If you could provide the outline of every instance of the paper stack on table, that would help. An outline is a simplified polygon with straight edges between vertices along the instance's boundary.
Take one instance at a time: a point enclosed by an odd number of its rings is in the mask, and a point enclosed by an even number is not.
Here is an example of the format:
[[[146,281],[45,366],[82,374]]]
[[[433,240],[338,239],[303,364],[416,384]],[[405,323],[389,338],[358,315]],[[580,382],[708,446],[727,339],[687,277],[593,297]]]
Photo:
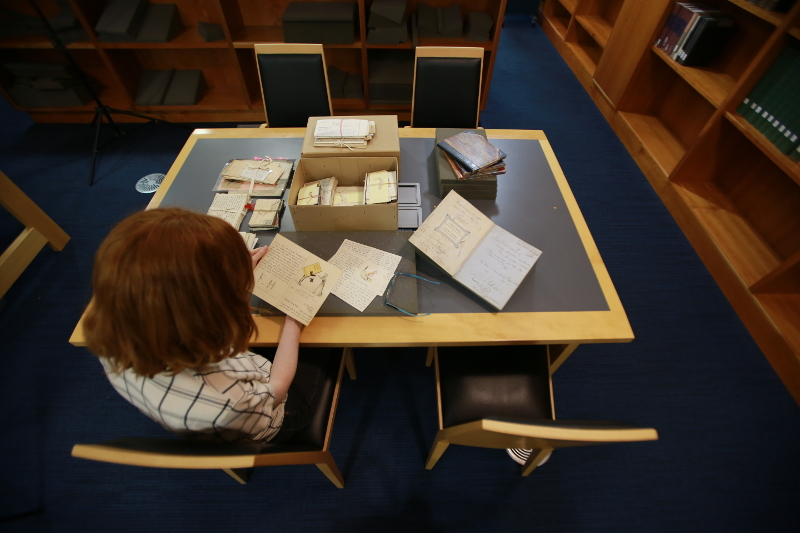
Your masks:
[[[368,173],[365,178],[364,199],[364,204],[388,203],[397,200],[397,179],[395,171],[378,171],[376,172]]]
[[[365,149],[368,143],[373,137],[376,131],[375,121],[357,119],[326,119],[317,121],[314,132],[314,147],[341,147],[361,149]]]
[[[250,199],[248,195],[244,194],[235,194],[217,193],[207,213],[208,215],[223,219],[231,224],[238,231],[244,218],[246,211],[246,207]]]
[[[255,202],[252,214],[249,223],[250,230],[269,230],[278,228],[280,220],[279,215],[283,202],[279,199],[260,199]]]
[[[229,161],[222,170],[213,189],[216,192],[246,192],[252,196],[265,197],[276,197],[281,196],[287,185],[293,165],[294,160],[273,160],[269,159],[247,160],[235,159]]]
[[[365,310],[375,297],[383,295],[401,259],[401,256],[345,239],[339,249],[328,262],[341,269],[343,273],[331,292],[338,297],[361,312]]]

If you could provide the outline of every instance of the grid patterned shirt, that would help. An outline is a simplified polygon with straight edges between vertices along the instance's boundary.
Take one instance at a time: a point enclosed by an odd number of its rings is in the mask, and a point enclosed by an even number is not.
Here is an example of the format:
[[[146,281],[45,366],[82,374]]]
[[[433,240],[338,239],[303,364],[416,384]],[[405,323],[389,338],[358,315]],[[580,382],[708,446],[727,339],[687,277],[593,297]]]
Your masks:
[[[100,358],[110,382],[119,393],[142,412],[172,432],[200,436],[230,442],[246,440],[266,442],[275,436],[282,425],[284,414],[284,403],[274,407],[274,387],[269,383],[271,362],[260,355],[249,352],[245,352],[199,369],[186,369],[174,376],[166,373],[158,374],[152,378],[141,377],[130,369],[117,374],[111,368],[107,359]]]

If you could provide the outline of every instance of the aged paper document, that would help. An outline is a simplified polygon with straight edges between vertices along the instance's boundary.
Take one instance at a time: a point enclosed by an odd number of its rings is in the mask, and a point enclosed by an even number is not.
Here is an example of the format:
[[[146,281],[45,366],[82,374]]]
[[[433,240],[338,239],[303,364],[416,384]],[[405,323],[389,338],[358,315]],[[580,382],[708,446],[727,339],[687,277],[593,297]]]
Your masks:
[[[255,280],[254,295],[306,325],[310,323],[342,274],[341,269],[325,261],[278,234],[273,241],[266,255],[262,258],[254,272]]]
[[[541,255],[541,251],[499,227],[454,191],[451,191],[408,241],[459,282],[499,310],[503,308]]]
[[[342,269],[343,273],[332,292],[344,301],[362,312],[376,296],[382,296],[401,259],[399,255],[393,254],[346,239],[329,262]]]

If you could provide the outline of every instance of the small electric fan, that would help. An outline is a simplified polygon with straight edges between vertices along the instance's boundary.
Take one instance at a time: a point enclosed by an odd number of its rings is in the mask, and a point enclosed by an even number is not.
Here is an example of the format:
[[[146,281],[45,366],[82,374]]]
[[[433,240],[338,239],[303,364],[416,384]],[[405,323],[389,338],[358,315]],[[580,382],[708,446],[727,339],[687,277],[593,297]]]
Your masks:
[[[142,178],[137,182],[135,187],[138,192],[143,193],[152,193],[156,191],[159,187],[165,177],[165,174],[154,173],[156,174],[150,174]]]

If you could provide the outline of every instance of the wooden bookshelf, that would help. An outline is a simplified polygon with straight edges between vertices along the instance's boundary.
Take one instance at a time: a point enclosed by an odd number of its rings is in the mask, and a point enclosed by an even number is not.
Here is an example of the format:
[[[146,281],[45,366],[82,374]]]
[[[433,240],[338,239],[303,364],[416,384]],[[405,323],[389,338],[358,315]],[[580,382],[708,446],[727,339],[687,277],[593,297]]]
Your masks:
[[[791,394],[800,404],[800,168],[735,111],[786,45],[800,38],[800,1],[787,14],[770,12],[742,0],[707,0],[703,2],[717,7],[736,20],[736,34],[708,67],[683,67],[653,45],[673,8],[673,0],[636,1],[632,0],[544,0],[541,26],[614,129],[682,229]],[[598,30],[595,17],[600,13],[611,28]]]
[[[290,0],[266,2],[251,0],[148,0],[152,3],[175,3],[185,28],[169,43],[116,43],[98,41],[94,28],[108,2],[104,0],[68,0],[89,40],[67,44],[81,68],[101,85],[100,97],[106,105],[171,121],[186,122],[263,122],[265,118],[252,45],[259,43],[283,42],[282,15]],[[393,45],[367,44],[366,21],[371,0],[356,0],[358,11],[353,45],[323,45],[327,65],[361,76],[364,87],[364,97],[359,99],[333,99],[334,114],[397,114],[401,120],[410,120],[411,104],[371,105],[369,95],[369,50],[390,49],[406,50],[411,59],[415,55],[410,33],[408,43]],[[159,68],[201,69],[207,86],[205,94],[197,105],[168,107],[160,106],[141,107],[134,104],[142,70]],[[461,46],[482,47],[485,51],[481,109],[485,109],[507,0],[425,0],[432,7],[460,3],[463,18],[470,10],[490,13],[494,23],[489,41],[480,42],[457,39],[419,39],[419,46]],[[0,37],[0,64],[14,61],[67,62],[44,35],[26,35],[13,37]],[[17,106],[6,90],[12,81],[0,71],[0,92],[18,109],[28,112],[38,122],[86,122],[94,116],[94,102],[85,106],[65,108],[26,108]],[[197,30],[198,21],[219,24],[223,29],[226,38],[212,43],[204,42]],[[10,0],[0,0],[0,8],[31,16],[37,15],[29,3]],[[35,0],[49,19],[60,11],[55,0]],[[592,31],[601,33],[605,30],[592,23],[594,16],[587,13],[587,24]],[[407,0],[408,13],[416,13],[420,0]],[[138,121],[132,117],[122,115],[113,117],[120,121]]]

